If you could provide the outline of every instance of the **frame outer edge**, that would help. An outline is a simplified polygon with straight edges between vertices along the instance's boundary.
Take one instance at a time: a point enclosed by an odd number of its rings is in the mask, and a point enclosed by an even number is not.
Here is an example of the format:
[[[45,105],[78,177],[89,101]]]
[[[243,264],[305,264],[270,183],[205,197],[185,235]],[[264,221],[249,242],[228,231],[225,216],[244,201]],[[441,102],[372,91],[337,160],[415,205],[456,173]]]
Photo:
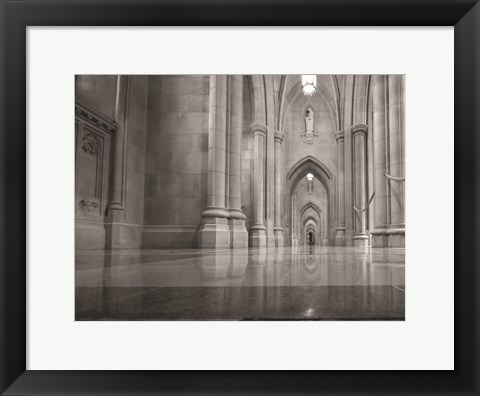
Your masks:
[[[455,224],[455,286],[455,371],[459,371],[466,389],[458,389],[456,393],[475,395],[480,395],[480,372],[479,368],[480,354],[479,334],[480,330],[480,295],[479,291],[480,281],[479,259],[480,255],[480,155],[480,2],[476,4],[455,26],[455,122]],[[464,304],[471,301],[470,305]]]
[[[20,16],[13,12],[11,3],[1,1],[0,6],[1,43],[0,108],[0,156],[0,269],[1,305],[0,348],[1,352],[0,371],[0,392],[2,392],[26,370],[26,146],[26,51],[18,50],[25,47],[25,26]]]
[[[25,47],[25,16],[18,12],[10,12],[13,3],[2,1],[0,5],[1,44],[0,107],[2,114],[0,118],[0,258],[1,296],[0,316],[1,320],[0,333],[1,360],[0,375],[0,393],[10,386],[4,395],[35,394],[51,394],[58,390],[58,384],[48,382],[48,378],[55,378],[55,372],[26,372],[25,320],[25,264],[25,231],[25,200],[17,197],[26,197],[26,188],[21,177],[25,177],[26,145],[25,136],[18,132],[25,131],[25,107],[26,103],[25,78],[25,52],[17,49]],[[463,175],[455,173],[456,180],[468,183],[462,187],[469,196],[460,195],[463,199],[456,199],[455,207],[461,214],[455,229],[467,225],[467,230],[458,240],[459,246],[467,252],[473,253],[475,257],[457,256],[461,258],[475,258],[475,266],[461,273],[456,279],[467,280],[471,276],[465,300],[474,299],[474,310],[468,311],[474,316],[468,321],[464,321],[461,325],[473,325],[467,329],[456,328],[466,339],[473,334],[475,345],[468,345],[474,352],[473,369],[477,372],[473,382],[469,383],[476,388],[447,390],[447,394],[479,395],[479,349],[478,334],[480,317],[478,313],[479,303],[478,285],[480,284],[478,264],[479,250],[478,244],[479,238],[479,163],[480,141],[479,137],[480,81],[480,8],[477,4],[457,23],[455,45],[457,50],[457,27],[460,40],[462,25],[468,23],[474,34],[462,55],[464,64],[471,57],[472,63],[463,81],[455,62],[456,93],[458,77],[461,85],[458,89],[469,93],[466,103],[460,103],[470,109],[468,120],[460,120],[458,126],[465,131],[471,131],[455,150],[456,154],[463,153],[458,147],[468,153],[465,162],[475,166]],[[465,217],[466,211],[461,209],[462,204],[471,205],[470,219]],[[465,85],[471,75],[475,75],[475,84]],[[35,1],[36,6],[43,5],[47,8],[47,1]],[[29,15],[29,22],[36,21],[35,16]],[[46,17],[42,15],[38,19],[44,22]],[[30,381],[31,376],[38,377],[36,381]],[[76,393],[72,388],[65,394]],[[440,2],[432,2],[432,8]]]

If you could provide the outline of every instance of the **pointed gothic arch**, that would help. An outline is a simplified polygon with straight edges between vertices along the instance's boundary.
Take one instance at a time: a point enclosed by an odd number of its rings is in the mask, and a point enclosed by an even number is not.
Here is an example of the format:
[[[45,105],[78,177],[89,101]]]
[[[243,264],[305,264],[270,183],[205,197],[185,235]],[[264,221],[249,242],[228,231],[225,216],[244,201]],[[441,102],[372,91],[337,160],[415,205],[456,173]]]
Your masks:
[[[290,226],[290,237],[292,238],[295,226],[294,221],[300,221],[300,217],[296,219],[293,212],[293,193],[297,185],[308,173],[312,173],[318,181],[322,184],[325,189],[327,197],[327,206],[323,211],[316,205],[312,202],[308,202],[303,208],[308,206],[305,210],[311,207],[318,210],[320,222],[323,216],[327,233],[330,228],[332,208],[331,207],[331,194],[333,190],[333,177],[332,173],[327,166],[317,159],[311,156],[306,156],[292,166],[286,177],[286,192],[287,196],[286,203],[287,209],[288,223]],[[300,213],[297,214],[301,217]]]
[[[279,117],[279,126],[281,130],[284,126],[287,115],[292,105],[295,101],[302,93],[303,96],[301,82],[299,79],[290,89],[284,98],[284,102],[283,106],[280,110]],[[318,82],[317,91],[326,104],[330,115],[336,130],[338,130],[339,126],[339,120],[338,107],[335,98],[331,96],[328,90],[323,84],[322,82]]]
[[[322,210],[312,201],[310,201],[306,203],[305,204],[300,211],[300,215],[303,215],[309,208],[313,209],[318,215],[320,219],[321,217]]]

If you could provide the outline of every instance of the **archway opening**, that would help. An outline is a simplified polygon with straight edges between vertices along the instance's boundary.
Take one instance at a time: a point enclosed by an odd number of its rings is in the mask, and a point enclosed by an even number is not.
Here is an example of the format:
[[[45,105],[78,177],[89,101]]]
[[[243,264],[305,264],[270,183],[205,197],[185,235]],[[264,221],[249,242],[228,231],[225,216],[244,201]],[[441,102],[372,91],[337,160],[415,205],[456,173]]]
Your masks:
[[[325,245],[329,245],[330,205],[330,195],[332,179],[332,175],[326,166],[321,163],[318,159],[308,156],[293,166],[287,176],[287,202],[289,206],[288,217],[289,215],[290,235],[292,246],[318,244]],[[315,224],[312,230],[307,229],[307,221]],[[312,236],[309,240],[309,232],[313,232]]]
[[[315,235],[313,231],[311,229],[307,234],[307,244],[310,245],[315,245]]]

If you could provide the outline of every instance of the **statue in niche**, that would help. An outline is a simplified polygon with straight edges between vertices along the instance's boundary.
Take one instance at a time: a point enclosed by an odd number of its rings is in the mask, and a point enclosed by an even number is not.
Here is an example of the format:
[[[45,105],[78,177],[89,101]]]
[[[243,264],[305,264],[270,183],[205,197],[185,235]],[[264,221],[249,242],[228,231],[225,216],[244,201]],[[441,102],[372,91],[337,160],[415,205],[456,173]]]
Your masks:
[[[306,133],[314,133],[314,113],[313,111],[309,106],[306,111],[305,122],[306,129]]]
[[[313,109],[309,106],[308,106],[305,112],[305,118],[304,116],[305,124],[305,132],[301,135],[304,141],[309,144],[313,143],[314,139],[314,138],[318,136],[314,131],[314,125],[315,115]]]

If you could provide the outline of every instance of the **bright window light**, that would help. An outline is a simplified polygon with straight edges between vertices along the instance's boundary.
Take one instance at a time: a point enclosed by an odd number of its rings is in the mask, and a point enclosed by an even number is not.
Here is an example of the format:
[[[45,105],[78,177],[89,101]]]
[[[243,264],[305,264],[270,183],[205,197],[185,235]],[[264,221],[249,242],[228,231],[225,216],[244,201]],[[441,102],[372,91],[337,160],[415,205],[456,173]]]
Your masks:
[[[316,92],[317,86],[316,75],[302,75],[302,90],[305,95],[310,95],[308,96],[314,95],[312,94]]]

